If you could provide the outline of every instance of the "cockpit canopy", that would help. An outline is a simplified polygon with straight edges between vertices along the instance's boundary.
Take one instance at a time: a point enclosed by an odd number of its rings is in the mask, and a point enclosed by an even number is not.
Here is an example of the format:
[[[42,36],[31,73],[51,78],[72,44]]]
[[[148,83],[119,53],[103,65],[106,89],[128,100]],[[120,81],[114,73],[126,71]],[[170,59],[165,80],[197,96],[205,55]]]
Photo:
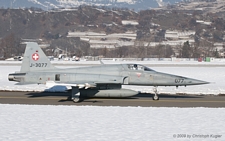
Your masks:
[[[137,64],[128,64],[128,69],[132,70],[136,70],[149,71],[155,71],[145,66]]]

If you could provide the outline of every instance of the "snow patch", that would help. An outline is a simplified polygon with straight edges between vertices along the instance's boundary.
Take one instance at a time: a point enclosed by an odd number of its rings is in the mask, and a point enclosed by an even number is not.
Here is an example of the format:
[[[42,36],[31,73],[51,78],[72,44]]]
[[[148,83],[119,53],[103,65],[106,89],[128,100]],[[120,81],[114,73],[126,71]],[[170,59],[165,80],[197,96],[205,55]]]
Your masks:
[[[131,140],[145,141],[148,140],[154,141],[163,140],[174,140],[177,135],[181,134],[190,135],[191,139],[186,137],[181,139],[188,140],[225,140],[224,130],[225,128],[224,120],[225,114],[225,108],[164,108],[142,107],[108,107],[86,106],[73,106],[29,105],[16,105],[0,104],[0,123],[1,133],[0,140],[14,141],[17,140],[58,140],[69,141],[74,140],[78,141],[91,140],[99,140],[103,141],[114,140],[118,141]],[[194,135],[208,135],[210,136],[206,138],[194,138]],[[217,135],[221,135],[217,139],[209,135]]]

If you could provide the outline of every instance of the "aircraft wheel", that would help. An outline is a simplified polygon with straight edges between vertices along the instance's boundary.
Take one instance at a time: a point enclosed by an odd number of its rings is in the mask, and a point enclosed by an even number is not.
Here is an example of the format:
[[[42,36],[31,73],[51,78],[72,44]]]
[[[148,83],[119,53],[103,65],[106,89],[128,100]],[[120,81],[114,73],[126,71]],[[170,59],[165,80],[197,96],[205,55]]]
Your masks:
[[[156,100],[160,100],[159,99],[158,95],[155,95],[151,98],[156,101]]]
[[[75,103],[79,103],[81,101],[80,98],[76,97],[78,98],[74,98],[73,101]]]

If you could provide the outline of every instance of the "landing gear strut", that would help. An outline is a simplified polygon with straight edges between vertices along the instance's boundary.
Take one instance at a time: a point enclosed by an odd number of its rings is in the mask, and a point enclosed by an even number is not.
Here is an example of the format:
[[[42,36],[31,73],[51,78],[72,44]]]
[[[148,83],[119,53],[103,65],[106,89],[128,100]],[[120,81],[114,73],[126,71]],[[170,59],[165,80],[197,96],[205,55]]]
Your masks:
[[[157,87],[156,85],[153,89],[153,90],[155,94],[152,98],[152,99],[156,101],[157,100],[159,100]]]
[[[71,100],[75,103],[77,103],[81,101],[79,89],[78,87],[72,87],[71,98]]]
[[[77,94],[72,97],[72,101],[75,103],[77,103],[81,101],[80,98],[80,94]]]

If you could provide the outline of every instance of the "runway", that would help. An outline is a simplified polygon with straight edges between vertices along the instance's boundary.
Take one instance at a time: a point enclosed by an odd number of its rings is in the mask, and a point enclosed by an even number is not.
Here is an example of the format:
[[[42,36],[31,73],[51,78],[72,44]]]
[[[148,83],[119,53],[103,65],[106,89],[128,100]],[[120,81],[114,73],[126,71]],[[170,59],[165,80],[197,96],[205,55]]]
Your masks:
[[[43,105],[75,105],[80,106],[84,105],[101,106],[133,106],[138,107],[136,106],[147,107],[210,107],[212,108],[225,107],[225,96],[205,95],[174,95],[160,94],[159,97],[160,97],[159,101],[153,101],[152,98],[152,94],[140,94],[136,96],[129,98],[118,99],[114,98],[115,99],[105,98],[96,98],[86,99],[82,102],[78,103],[74,103],[70,100],[69,99],[70,93],[68,92],[63,93],[43,92],[0,92],[0,104],[20,104]]]

